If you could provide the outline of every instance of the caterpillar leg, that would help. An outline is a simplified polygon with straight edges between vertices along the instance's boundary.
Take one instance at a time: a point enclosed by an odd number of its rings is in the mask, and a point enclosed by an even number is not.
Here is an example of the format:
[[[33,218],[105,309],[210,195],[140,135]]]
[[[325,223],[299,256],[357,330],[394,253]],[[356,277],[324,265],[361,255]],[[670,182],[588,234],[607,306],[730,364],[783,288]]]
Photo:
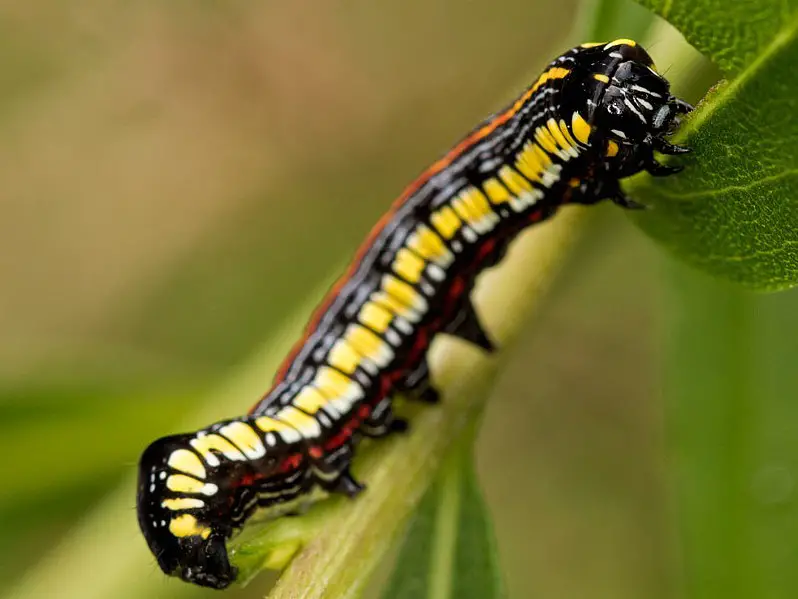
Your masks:
[[[399,391],[408,393],[412,398],[417,399],[426,403],[438,403],[440,400],[440,394],[432,384],[430,375],[429,366],[426,358],[422,358],[414,370],[410,371],[403,380],[398,383],[397,388]]]
[[[332,493],[340,493],[352,498],[365,489],[365,485],[355,480],[350,471],[350,467],[353,454],[353,447],[351,438],[338,447],[321,456],[311,458],[311,466],[315,480],[322,489]]]
[[[496,347],[485,331],[483,326],[470,299],[466,297],[451,324],[446,328],[446,332],[478,346],[488,352],[496,351]]]
[[[369,416],[361,425],[359,430],[363,435],[373,438],[381,438],[396,432],[404,432],[408,430],[409,424],[406,420],[396,417],[393,411],[391,398],[383,398],[374,408]]]

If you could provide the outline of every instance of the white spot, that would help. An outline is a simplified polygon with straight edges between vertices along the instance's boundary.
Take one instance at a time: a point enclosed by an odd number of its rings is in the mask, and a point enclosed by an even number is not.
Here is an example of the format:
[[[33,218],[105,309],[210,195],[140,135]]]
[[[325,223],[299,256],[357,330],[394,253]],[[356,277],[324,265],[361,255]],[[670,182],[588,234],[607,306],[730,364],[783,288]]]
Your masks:
[[[412,334],[413,328],[411,324],[405,319],[398,316],[394,318],[393,324],[399,331],[407,335]]]
[[[166,479],[167,475],[165,471],[161,471],[159,475],[159,479],[162,480]]]
[[[610,54],[610,58],[611,57],[619,59],[621,59],[624,57],[618,52],[611,52]]]
[[[652,105],[647,101],[646,100],[641,98],[637,98],[637,101],[645,108],[650,111],[653,110],[653,105]]]
[[[207,496],[212,496],[218,492],[218,486],[213,483],[206,483],[202,488],[200,492]]]
[[[472,243],[474,242],[479,238],[474,230],[467,226],[463,226],[462,229],[463,237],[467,242]]]
[[[276,445],[276,439],[273,433],[270,432],[265,435],[265,440],[268,445],[272,447]]]
[[[401,344],[402,340],[398,333],[390,328],[385,331],[385,336],[389,343],[390,343],[394,346],[398,346]]]
[[[151,493],[155,491],[156,487],[155,484],[151,484],[149,487],[149,490]]]
[[[618,137],[622,139],[627,139],[626,135],[623,131],[615,129],[611,129],[611,132]]]
[[[657,98],[662,97],[661,94],[652,91],[642,86],[636,84],[631,86],[631,89],[635,91],[642,92]]]
[[[458,252],[458,253],[462,251],[463,247],[461,243],[456,240],[451,242],[451,246],[453,250],[453,251]]]
[[[165,527],[167,523],[166,522],[165,520],[161,520],[160,523],[161,526],[164,527]]]
[[[441,281],[445,279],[445,271],[439,266],[435,264],[430,264],[427,268],[427,272],[431,278],[437,281]]]

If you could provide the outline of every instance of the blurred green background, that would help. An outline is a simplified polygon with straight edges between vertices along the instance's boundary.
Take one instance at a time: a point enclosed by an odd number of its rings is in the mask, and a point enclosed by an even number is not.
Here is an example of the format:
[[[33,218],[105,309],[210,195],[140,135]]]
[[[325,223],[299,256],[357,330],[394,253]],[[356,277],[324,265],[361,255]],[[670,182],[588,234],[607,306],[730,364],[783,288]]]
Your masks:
[[[154,438],[182,427],[200,408],[199,399],[224,382],[347,257],[405,184],[483,116],[499,108],[552,58],[574,42],[575,1],[455,1],[250,3],[246,2],[42,2],[9,2],[0,7],[0,442],[5,480],[0,493],[0,587],[20,596],[36,597],[37,582],[56,571],[52,552],[92,543],[102,552],[106,537],[131,522],[103,521],[97,510],[122,483],[130,492],[128,520],[135,518],[130,480],[140,451]],[[676,596],[681,582],[663,418],[663,345],[678,310],[672,283],[679,270],[617,210],[601,208],[544,305],[511,356],[491,399],[478,448],[478,467],[496,526],[501,558],[511,597],[651,599]],[[164,579],[159,597],[212,596]],[[229,597],[263,597],[268,575],[250,587],[229,592]],[[86,563],[72,576],[91,589],[97,564]],[[257,397],[236,398],[216,410],[233,415]],[[87,520],[99,522],[96,536],[76,538],[73,530]],[[124,540],[136,554],[147,552],[143,540],[134,534]],[[161,578],[153,559],[141,578]],[[262,372],[265,391],[273,373]]]

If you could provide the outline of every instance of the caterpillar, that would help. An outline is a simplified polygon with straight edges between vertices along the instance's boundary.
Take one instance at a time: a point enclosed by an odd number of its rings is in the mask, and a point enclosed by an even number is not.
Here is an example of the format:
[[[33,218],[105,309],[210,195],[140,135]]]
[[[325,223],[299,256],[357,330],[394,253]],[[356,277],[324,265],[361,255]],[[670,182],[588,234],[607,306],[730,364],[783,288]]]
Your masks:
[[[656,162],[654,151],[671,156],[689,151],[666,140],[692,106],[672,95],[647,52],[632,40],[620,39],[608,43],[584,44],[561,54],[509,107],[487,118],[410,184],[370,233],[348,268],[315,311],[303,335],[277,373],[271,388],[246,416],[216,423],[200,431],[166,437],[151,443],[140,459],[137,504],[139,526],[162,571],[191,583],[222,589],[236,578],[236,570],[229,562],[226,543],[256,509],[275,517],[296,508],[297,502],[310,501],[318,489],[354,497],[365,488],[349,472],[355,445],[360,437],[383,437],[408,425],[393,415],[391,395],[399,391],[428,402],[439,400],[424,357],[433,337],[440,333],[458,336],[490,352],[495,349],[468,297],[478,272],[497,263],[518,231],[549,218],[564,204],[593,204],[605,198],[628,210],[644,207],[623,194],[618,181],[640,171],[666,176],[682,169]]]

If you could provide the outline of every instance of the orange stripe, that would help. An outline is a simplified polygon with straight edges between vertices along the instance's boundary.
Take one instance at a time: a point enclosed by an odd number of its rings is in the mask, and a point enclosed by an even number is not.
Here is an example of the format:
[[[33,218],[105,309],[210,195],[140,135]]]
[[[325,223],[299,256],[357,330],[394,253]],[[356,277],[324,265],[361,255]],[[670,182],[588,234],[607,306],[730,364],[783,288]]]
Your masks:
[[[275,384],[283,379],[297,355],[347,281],[353,276],[364,256],[372,246],[374,241],[400,208],[417,190],[433,176],[447,167],[468,149],[484,138],[519,112],[535,93],[542,84],[549,80],[543,77],[556,70],[559,79],[564,77],[568,70],[556,67],[544,72],[535,84],[513,103],[509,108],[486,124],[460,141],[443,156],[424,171],[406,188],[374,226],[363,243],[358,248],[353,259],[343,275],[337,280],[314,311],[300,338],[294,345],[278,370],[273,381]]]

